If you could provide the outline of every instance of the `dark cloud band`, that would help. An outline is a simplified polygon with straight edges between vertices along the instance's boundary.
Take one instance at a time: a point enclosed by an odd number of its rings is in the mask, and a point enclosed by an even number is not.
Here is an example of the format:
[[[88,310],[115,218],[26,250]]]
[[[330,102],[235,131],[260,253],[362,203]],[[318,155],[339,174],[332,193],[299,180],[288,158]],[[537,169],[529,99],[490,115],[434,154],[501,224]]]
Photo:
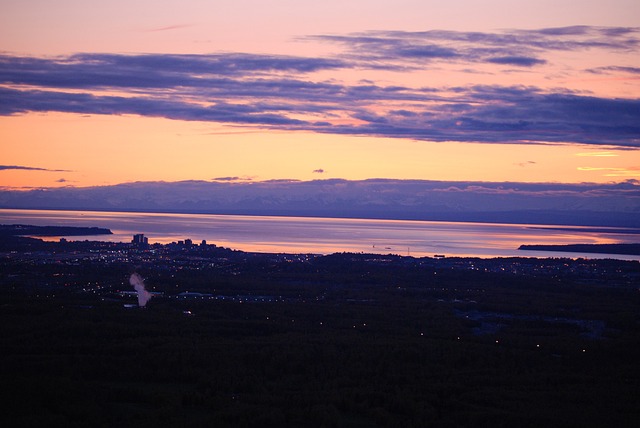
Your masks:
[[[65,208],[76,209],[162,211],[175,212],[177,206],[186,212],[198,212],[271,215],[305,215],[371,218],[424,219],[437,220],[527,222],[557,224],[577,224],[621,226],[640,228],[640,182],[633,180],[615,184],[509,183],[376,179],[351,181],[338,179],[305,181],[289,180],[251,181],[233,177],[223,177],[210,181],[158,182],[137,182],[111,186],[50,188],[46,190],[14,191],[0,189],[0,208]]]
[[[9,165],[0,165],[0,171],[7,170],[18,170],[35,171],[58,172],[72,172],[68,170],[52,169],[25,166]]]
[[[440,31],[412,32],[374,32],[341,36],[313,36],[315,40],[340,44],[346,51],[338,57],[328,58],[241,54],[184,55],[166,54],[127,55],[113,54],[83,54],[54,58],[0,56],[0,114],[7,115],[35,112],[64,112],[86,114],[131,114],[180,120],[216,122],[333,134],[378,136],[434,141],[543,144],[552,143],[576,143],[640,148],[640,99],[603,98],[561,90],[547,91],[531,86],[487,86],[433,87],[385,86],[368,81],[348,85],[337,81],[313,81],[310,74],[321,71],[370,68],[405,71],[436,62],[481,63],[502,67],[532,68],[548,64],[544,56],[548,51],[596,49],[635,51],[640,48],[640,28],[575,27],[491,33]],[[593,71],[638,73],[636,68],[612,65]]]

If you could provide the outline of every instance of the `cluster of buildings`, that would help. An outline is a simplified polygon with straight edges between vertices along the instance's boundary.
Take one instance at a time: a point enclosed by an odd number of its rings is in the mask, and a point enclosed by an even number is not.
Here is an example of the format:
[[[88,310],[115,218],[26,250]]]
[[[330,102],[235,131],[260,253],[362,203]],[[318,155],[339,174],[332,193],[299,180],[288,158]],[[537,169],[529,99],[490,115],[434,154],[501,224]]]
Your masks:
[[[137,246],[142,247],[149,245],[148,238],[143,234],[135,234],[132,238],[131,243]],[[177,242],[174,242],[168,245],[175,245],[187,247],[191,247],[195,245],[191,239],[184,239],[186,240],[181,240]],[[201,240],[200,246],[204,247],[207,246],[206,240]]]
[[[143,235],[145,234],[135,234],[131,242],[132,244],[141,245],[147,245],[148,243],[148,238]]]

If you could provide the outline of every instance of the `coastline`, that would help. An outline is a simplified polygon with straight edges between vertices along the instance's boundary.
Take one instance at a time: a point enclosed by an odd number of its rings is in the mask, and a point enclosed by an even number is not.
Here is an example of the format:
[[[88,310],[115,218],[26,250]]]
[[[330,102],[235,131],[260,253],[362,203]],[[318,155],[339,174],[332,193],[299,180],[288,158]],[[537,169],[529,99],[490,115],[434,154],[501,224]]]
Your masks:
[[[483,258],[506,257],[558,257],[558,251],[529,251],[526,255],[518,248],[522,245],[538,244],[553,245],[566,244],[637,243],[637,231],[621,228],[574,226],[550,227],[532,224],[486,223],[324,218],[311,217],[241,216],[228,215],[74,211],[28,210],[2,210],[0,212],[0,224],[21,224],[92,227],[98,226],[113,231],[108,235],[89,234],[85,239],[129,243],[135,234],[144,234],[151,243],[166,244],[188,239],[198,242],[204,240],[225,247],[250,252],[300,254],[328,254],[343,252],[409,255],[419,257],[442,255],[449,257],[478,257]],[[593,253],[565,253],[562,257],[579,258],[604,258],[613,256]],[[57,234],[44,239],[49,241],[65,236]],[[618,255],[613,257],[637,260],[638,256],[625,257]]]

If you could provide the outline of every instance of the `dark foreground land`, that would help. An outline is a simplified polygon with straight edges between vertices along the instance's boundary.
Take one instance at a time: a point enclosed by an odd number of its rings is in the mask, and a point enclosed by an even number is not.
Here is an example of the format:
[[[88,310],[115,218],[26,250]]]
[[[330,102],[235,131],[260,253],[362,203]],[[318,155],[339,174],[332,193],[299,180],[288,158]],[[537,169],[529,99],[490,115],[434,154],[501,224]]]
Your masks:
[[[128,426],[331,427],[637,427],[640,415],[637,399],[640,386],[640,263],[610,260],[526,259],[439,259],[340,253],[332,256],[249,254],[206,245],[135,246],[127,244],[79,242],[48,243],[13,238],[0,244],[0,426],[124,427]],[[147,290],[157,293],[144,308],[126,308],[137,301],[128,280],[134,270],[146,279]]]

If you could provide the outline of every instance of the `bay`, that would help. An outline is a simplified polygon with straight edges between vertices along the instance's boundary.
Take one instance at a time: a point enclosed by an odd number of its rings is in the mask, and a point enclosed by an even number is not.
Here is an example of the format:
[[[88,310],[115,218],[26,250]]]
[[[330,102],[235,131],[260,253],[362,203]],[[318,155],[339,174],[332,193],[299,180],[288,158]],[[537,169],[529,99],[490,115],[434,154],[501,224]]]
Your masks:
[[[357,252],[408,255],[418,257],[439,255],[463,257],[534,257],[607,258],[630,260],[640,260],[638,256],[532,251],[518,251],[520,244],[593,244],[632,243],[640,241],[640,229],[596,227],[427,221],[383,220],[330,218],[192,214],[46,210],[0,209],[0,224],[28,224],[40,226],[94,226],[112,229],[113,235],[70,237],[69,240],[93,240],[119,242],[130,242],[133,234],[142,233],[148,237],[150,243],[168,243],[188,239],[198,243],[203,240],[216,245],[244,251],[282,253],[303,253],[326,254],[338,252]],[[55,241],[61,237],[44,238]]]

